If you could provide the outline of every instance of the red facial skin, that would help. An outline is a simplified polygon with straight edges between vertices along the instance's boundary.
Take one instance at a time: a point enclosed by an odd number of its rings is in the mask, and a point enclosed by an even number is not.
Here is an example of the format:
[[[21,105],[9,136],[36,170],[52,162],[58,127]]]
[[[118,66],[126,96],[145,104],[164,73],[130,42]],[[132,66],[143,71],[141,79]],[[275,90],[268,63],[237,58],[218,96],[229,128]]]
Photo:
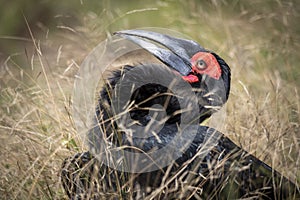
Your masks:
[[[222,72],[219,64],[215,57],[210,53],[208,52],[198,52],[191,58],[192,70],[191,74],[184,76],[183,77],[184,80],[190,83],[194,83],[199,81],[198,76],[197,78],[196,74],[205,74],[212,78],[216,79],[217,81],[220,77]]]

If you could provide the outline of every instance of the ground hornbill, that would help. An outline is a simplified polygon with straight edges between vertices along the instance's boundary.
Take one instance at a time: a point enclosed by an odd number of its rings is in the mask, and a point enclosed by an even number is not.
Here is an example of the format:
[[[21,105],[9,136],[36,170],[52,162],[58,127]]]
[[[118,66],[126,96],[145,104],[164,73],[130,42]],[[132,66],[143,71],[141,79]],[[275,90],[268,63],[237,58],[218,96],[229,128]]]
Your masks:
[[[126,30],[114,34],[134,43],[155,57],[158,63],[145,62],[134,65],[125,65],[111,73],[101,90],[99,101],[96,110],[95,125],[88,134],[90,148],[93,153],[87,152],[78,154],[64,161],[61,176],[64,189],[71,199],[170,199],[236,199],[240,198],[257,199],[293,199],[300,198],[299,188],[293,183],[269,166],[236,145],[228,138],[214,129],[199,124],[209,117],[223,105],[228,99],[230,87],[230,69],[223,59],[213,52],[206,50],[194,41],[176,38],[164,34],[142,30]],[[165,157],[176,157],[167,165],[160,165],[154,162],[142,167],[160,166],[151,170],[146,170],[141,173],[124,169],[132,166],[126,161],[119,160],[115,165],[120,165],[123,171],[119,167],[107,165],[95,158],[95,154],[99,155],[99,140],[104,140],[116,147],[122,147],[124,151],[133,153],[142,152],[146,154],[162,149],[171,143],[176,151],[174,155],[159,155]],[[122,112],[116,113],[116,98],[118,103],[123,100],[121,94],[127,88],[131,92],[130,97],[121,107]],[[121,120],[119,114],[127,112],[133,122],[130,126]],[[157,132],[150,131],[149,124],[158,122],[163,120],[163,125]],[[127,131],[131,127],[138,128],[139,134],[148,134],[148,137],[134,137],[137,132]],[[186,85],[190,85],[195,98],[185,95]],[[160,118],[153,114],[156,108],[157,113],[162,109],[165,113],[164,117]],[[162,78],[170,83],[170,87],[159,83]],[[185,121],[184,113],[188,113],[188,119],[194,119],[193,123]],[[189,110],[190,102],[195,101],[197,106]],[[171,87],[173,79],[178,81],[176,87]],[[131,91],[134,84],[139,85],[140,82],[145,83]],[[187,134],[189,130],[193,130],[195,134]],[[173,143],[179,133],[180,139]],[[181,130],[182,124],[187,125]],[[121,128],[125,125],[127,129]],[[156,116],[156,120],[151,120]],[[185,100],[182,104],[181,99]]]

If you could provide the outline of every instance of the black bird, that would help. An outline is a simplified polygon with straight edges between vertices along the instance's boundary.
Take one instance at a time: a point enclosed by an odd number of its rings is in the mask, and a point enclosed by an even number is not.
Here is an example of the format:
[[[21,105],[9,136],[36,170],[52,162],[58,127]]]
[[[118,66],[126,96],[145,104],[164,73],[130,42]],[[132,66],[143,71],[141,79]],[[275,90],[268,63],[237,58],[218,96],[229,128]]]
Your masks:
[[[119,70],[112,72],[112,76],[108,78],[100,93],[99,103],[96,109],[95,126],[88,133],[90,150],[95,154],[86,152],[65,160],[61,174],[63,186],[68,195],[72,199],[81,199],[128,198],[143,199],[147,197],[154,199],[235,199],[239,198],[260,199],[293,199],[300,198],[299,188],[293,183],[269,166],[236,145],[221,133],[209,127],[198,125],[220,108],[228,99],[230,87],[230,69],[223,59],[213,52],[206,50],[194,41],[176,38],[166,35],[154,32],[138,30],[128,30],[115,33],[117,35],[133,42],[153,55],[164,64],[145,63],[134,65],[125,65]],[[162,149],[171,143],[175,151],[176,159],[169,165],[159,167],[155,170],[145,171],[141,173],[117,171],[95,159],[93,155],[103,152],[103,147],[100,141],[104,140],[130,153],[144,152],[145,154]],[[167,115],[159,120],[164,121],[162,129],[155,133],[147,133],[154,117],[152,110],[153,105],[160,105]],[[177,80],[178,95],[170,85],[162,85],[155,81],[162,78],[171,84],[172,80]],[[196,98],[185,96],[184,83],[189,83]],[[190,104],[180,103],[183,97],[189,102],[196,102],[197,108],[191,111],[189,108]],[[121,92],[128,87],[131,92],[130,99],[122,99]],[[125,123],[120,115],[127,112],[133,123],[129,125]],[[125,132],[132,127],[139,127],[136,132]],[[187,122],[184,108],[189,115],[187,119],[196,119],[192,122]],[[135,134],[148,134],[148,137],[135,137]],[[152,80],[147,84],[134,88],[134,86]],[[148,166],[141,166],[150,168],[160,163],[153,163]],[[124,167],[133,167],[125,162]],[[195,134],[190,134],[188,130],[193,130]],[[175,140],[179,133],[181,139]],[[168,159],[169,155],[160,155]],[[179,129],[184,124],[185,130]],[[126,126],[126,130],[119,125]]]

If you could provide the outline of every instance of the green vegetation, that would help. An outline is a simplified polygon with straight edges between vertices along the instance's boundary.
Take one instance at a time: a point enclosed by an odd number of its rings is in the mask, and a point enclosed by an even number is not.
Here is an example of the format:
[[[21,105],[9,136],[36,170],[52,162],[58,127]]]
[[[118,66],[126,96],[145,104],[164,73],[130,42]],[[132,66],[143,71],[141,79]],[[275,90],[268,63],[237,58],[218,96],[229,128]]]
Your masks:
[[[62,190],[58,175],[63,159],[85,149],[75,129],[71,113],[72,89],[75,75],[83,59],[95,46],[114,31],[142,27],[163,27],[182,32],[223,57],[232,68],[232,87],[230,97],[226,107],[227,113],[226,123],[221,131],[247,150],[272,166],[294,181],[300,181],[299,155],[300,147],[300,54],[300,5],[294,0],[268,0],[262,1],[216,0],[201,2],[196,0],[138,1],[84,1],[18,1],[1,2],[0,35],[0,139],[1,143],[0,148],[0,196],[4,199],[62,199],[67,197]]]

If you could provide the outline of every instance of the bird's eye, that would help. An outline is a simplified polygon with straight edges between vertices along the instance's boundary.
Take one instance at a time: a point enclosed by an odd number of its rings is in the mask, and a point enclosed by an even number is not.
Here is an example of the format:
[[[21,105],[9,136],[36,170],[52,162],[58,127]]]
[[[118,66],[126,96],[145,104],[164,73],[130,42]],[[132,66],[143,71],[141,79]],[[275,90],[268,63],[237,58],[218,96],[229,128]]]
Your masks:
[[[200,70],[203,70],[207,68],[207,65],[205,61],[201,59],[199,59],[196,64],[197,64],[197,68]]]

